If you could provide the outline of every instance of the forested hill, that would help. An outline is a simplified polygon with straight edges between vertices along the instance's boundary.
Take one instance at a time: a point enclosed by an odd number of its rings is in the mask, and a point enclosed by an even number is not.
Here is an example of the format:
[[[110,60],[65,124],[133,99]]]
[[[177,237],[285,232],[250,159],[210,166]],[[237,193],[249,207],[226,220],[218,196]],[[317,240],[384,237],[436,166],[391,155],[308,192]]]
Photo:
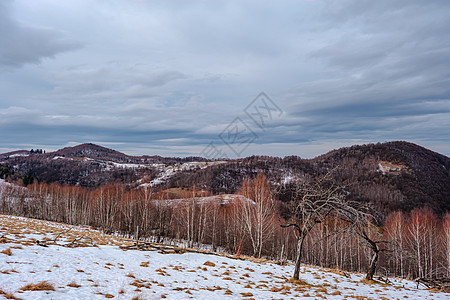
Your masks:
[[[293,156],[284,158],[257,156],[231,161],[226,164],[217,165],[206,169],[180,173],[172,177],[166,186],[171,187],[182,186],[187,187],[195,185],[199,187],[209,188],[214,193],[228,193],[235,192],[240,186],[244,178],[262,172],[266,174],[274,186],[279,188],[282,192],[280,198],[288,197],[290,187],[300,178],[314,178],[333,170],[334,181],[348,192],[350,197],[356,200],[373,202],[379,210],[386,212],[399,209],[409,211],[416,207],[428,206],[438,213],[450,210],[450,161],[448,157],[411,143],[405,142],[390,142],[365,145],[361,145],[338,149],[312,159],[303,159]]]
[[[305,159],[295,156],[284,157],[254,156],[241,159],[215,162],[197,157],[183,158],[166,158],[158,156],[131,156],[93,144],[84,144],[45,154],[42,150],[23,150],[0,154],[0,177],[12,180],[22,180],[25,185],[34,181],[47,182],[56,182],[93,188],[102,185],[121,182],[131,188],[146,185],[159,189],[196,187],[208,190],[215,194],[233,193],[239,189],[244,178],[262,172],[268,177],[274,188],[281,192],[277,196],[282,200],[288,200],[290,192],[298,180],[307,180],[320,176],[332,170],[334,182],[348,192],[349,197],[359,201],[368,201],[374,203],[380,211],[385,212],[399,209],[409,211],[416,207],[428,206],[439,214],[450,210],[450,161],[448,157],[409,142],[390,142],[374,144],[361,145],[338,149],[312,159]]]

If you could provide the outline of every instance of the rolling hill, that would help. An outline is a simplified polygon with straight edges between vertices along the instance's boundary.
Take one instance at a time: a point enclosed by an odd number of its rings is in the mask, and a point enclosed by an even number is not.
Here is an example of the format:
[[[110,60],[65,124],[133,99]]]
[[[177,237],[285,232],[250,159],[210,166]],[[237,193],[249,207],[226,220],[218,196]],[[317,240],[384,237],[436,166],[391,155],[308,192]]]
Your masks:
[[[267,176],[274,188],[279,191],[278,198],[287,201],[297,180],[306,180],[320,176],[332,170],[334,183],[342,187],[353,200],[371,202],[383,213],[395,210],[409,211],[417,207],[427,206],[440,214],[450,210],[450,159],[446,156],[409,142],[398,141],[394,142],[360,145],[334,150],[313,159],[305,159],[295,156],[283,157],[255,156],[239,159],[216,162],[196,157],[186,158],[167,158],[156,156],[130,156],[120,152],[92,144],[85,144],[66,148],[50,153],[31,153],[25,150],[0,154],[0,177],[12,180],[22,179],[25,183],[34,180],[95,187],[119,181],[131,187],[137,187],[144,184],[163,189],[196,187],[209,190],[214,194],[227,194],[237,192],[244,178],[262,172]]]

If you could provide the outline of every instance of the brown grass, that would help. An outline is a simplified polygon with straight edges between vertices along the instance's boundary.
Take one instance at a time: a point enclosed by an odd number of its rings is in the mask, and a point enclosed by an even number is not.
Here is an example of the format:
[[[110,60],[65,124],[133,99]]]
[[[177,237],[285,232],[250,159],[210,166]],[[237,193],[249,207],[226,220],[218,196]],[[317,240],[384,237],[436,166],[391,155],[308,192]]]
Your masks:
[[[78,283],[72,282],[70,283],[66,286],[71,287],[78,288],[82,286],[77,284]]]
[[[312,285],[306,282],[300,279],[296,279],[292,278],[287,281],[289,283],[291,283],[295,285],[310,286]]]
[[[54,286],[50,283],[46,281],[41,282],[36,284],[29,284],[21,288],[22,291],[40,291],[49,290],[53,291],[55,290]]]
[[[369,280],[365,278],[364,278],[359,282],[366,284],[378,284],[383,286],[387,286],[388,285],[379,281],[373,280]]]
[[[335,291],[330,294],[331,295],[341,295],[341,292],[339,291]]]
[[[202,265],[213,267],[215,267],[215,264],[213,262],[207,261]]]
[[[6,249],[0,252],[1,253],[6,255],[11,256],[12,254],[11,248],[7,248],[9,249]]]
[[[241,297],[252,297],[253,295],[253,294],[249,292],[247,293],[239,293],[243,296]]]
[[[114,298],[114,296],[110,294],[105,294],[105,298]]]
[[[6,292],[0,289],[0,295],[4,296],[7,299],[21,299],[14,296],[15,295]]]
[[[0,234],[14,234],[18,238],[22,239],[18,244],[27,245],[34,245],[36,240],[31,238],[26,240],[23,234],[36,233],[42,235],[51,235],[46,237],[42,237],[42,240],[53,241],[54,237],[61,233],[57,241],[59,243],[65,243],[72,242],[74,238],[81,236],[92,238],[93,244],[96,245],[113,245],[117,246],[126,245],[131,245],[133,242],[128,239],[105,234],[99,231],[87,228],[69,225],[61,223],[34,219],[30,218],[26,219],[20,219],[10,216],[4,215],[0,215],[0,222],[3,226],[0,230]],[[0,243],[11,242],[6,238],[0,238]],[[88,246],[92,246],[90,239],[88,243],[85,244]],[[68,228],[72,228],[70,231],[66,232]]]
[[[140,267],[148,267],[149,265],[149,261],[145,262],[142,262],[140,265]]]

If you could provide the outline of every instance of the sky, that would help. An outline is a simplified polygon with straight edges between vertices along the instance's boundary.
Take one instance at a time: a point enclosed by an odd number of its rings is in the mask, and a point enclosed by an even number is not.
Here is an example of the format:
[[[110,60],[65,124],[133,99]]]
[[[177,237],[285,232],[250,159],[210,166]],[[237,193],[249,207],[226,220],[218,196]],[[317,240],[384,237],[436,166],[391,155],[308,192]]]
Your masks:
[[[450,156],[450,4],[448,0],[425,1],[403,0],[310,0],[244,0],[212,1],[160,0],[0,0],[0,152],[22,149],[40,148],[50,151],[87,142],[94,143],[133,155],[236,157],[259,155],[313,157],[344,146],[399,140],[412,142]]]

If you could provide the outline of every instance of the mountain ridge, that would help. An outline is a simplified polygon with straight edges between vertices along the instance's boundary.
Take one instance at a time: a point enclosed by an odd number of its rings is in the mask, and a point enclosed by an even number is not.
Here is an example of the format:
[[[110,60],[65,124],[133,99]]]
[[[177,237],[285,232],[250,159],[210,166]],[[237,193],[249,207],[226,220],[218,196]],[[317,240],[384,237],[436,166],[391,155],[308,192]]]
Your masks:
[[[333,182],[349,192],[349,197],[358,201],[367,201],[375,203],[379,210],[386,212],[397,210],[409,211],[416,207],[428,206],[440,214],[450,210],[450,158],[421,146],[405,141],[392,142],[358,145],[336,149],[311,159],[303,159],[297,156],[276,157],[268,156],[253,156],[214,163],[202,158],[168,158],[157,156],[130,156],[115,150],[89,143],[64,148],[54,152],[42,153],[16,151],[0,155],[0,177],[13,180],[21,179],[26,185],[34,180],[49,182],[57,182],[72,185],[80,185],[91,188],[120,181],[131,188],[150,182],[155,189],[187,188],[196,187],[208,190],[215,194],[223,194],[236,193],[245,178],[254,176],[258,173],[264,173],[274,188],[280,191],[279,196],[282,200],[288,200],[297,180],[317,178],[333,169]]]

